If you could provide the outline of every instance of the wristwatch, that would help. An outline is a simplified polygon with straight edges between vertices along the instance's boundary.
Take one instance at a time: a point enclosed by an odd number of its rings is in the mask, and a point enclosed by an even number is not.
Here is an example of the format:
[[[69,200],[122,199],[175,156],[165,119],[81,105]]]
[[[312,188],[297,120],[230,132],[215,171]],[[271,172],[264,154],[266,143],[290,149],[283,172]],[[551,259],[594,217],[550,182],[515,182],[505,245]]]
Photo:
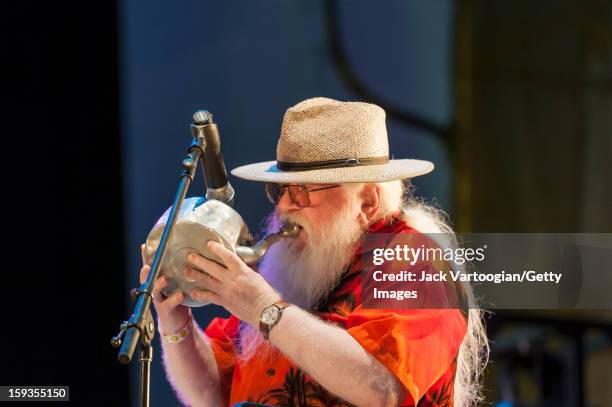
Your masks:
[[[279,323],[281,318],[283,309],[291,305],[284,301],[279,301],[263,309],[260,315],[259,329],[265,339],[268,340],[269,338],[269,333],[273,326]]]

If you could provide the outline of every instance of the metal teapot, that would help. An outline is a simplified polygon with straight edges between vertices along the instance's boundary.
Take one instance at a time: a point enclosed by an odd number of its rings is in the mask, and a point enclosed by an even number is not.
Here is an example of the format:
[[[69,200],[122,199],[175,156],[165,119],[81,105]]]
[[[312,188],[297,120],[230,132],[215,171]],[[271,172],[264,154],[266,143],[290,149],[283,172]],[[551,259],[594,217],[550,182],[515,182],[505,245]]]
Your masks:
[[[184,295],[183,305],[195,307],[210,304],[193,299],[189,294],[193,289],[198,288],[196,281],[183,275],[183,271],[187,265],[187,257],[189,253],[196,252],[207,258],[222,264],[222,260],[208,250],[206,243],[211,240],[219,242],[228,249],[234,252],[247,264],[255,264],[265,253],[270,245],[286,237],[296,237],[299,232],[299,226],[290,224],[283,225],[277,233],[269,234],[254,245],[247,226],[240,215],[231,207],[217,200],[200,197],[192,197],[184,200],[178,215],[177,220],[167,246],[161,265],[161,274],[168,278],[168,283],[161,293],[168,296],[180,289]],[[145,260],[151,265],[171,209],[170,207],[156,223],[150,232],[146,240]]]

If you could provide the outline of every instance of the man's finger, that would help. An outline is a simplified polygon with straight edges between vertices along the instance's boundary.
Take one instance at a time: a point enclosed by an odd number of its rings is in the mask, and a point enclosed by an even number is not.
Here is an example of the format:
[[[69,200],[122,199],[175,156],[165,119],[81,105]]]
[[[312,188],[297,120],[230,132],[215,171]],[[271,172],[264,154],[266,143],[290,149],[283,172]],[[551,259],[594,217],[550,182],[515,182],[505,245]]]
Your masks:
[[[185,276],[192,279],[196,281],[197,285],[203,288],[213,291],[217,292],[221,286],[221,282],[207,273],[188,267],[183,272]]]
[[[150,266],[146,265],[142,267],[140,273],[140,283],[143,284],[146,280],[150,271]]]
[[[228,270],[224,267],[215,262],[204,257],[196,253],[192,253],[188,256],[187,260],[197,268],[204,271],[219,281],[223,282],[227,277]]]
[[[198,301],[203,302],[209,302],[217,305],[221,305],[220,303],[220,299],[219,295],[213,292],[205,290],[199,289],[194,289],[190,294],[192,298]]]
[[[223,262],[227,268],[232,269],[239,270],[241,267],[243,262],[236,254],[229,250],[219,243],[215,241],[209,241],[206,246],[215,254],[220,257]]]
[[[154,283],[153,289],[155,292],[159,292],[160,291],[167,285],[168,281],[168,280],[166,276],[160,276]]]
[[[172,309],[176,307],[182,303],[184,299],[184,294],[180,291],[176,291],[164,300],[162,300],[162,303],[164,307],[169,307],[167,308]]]
[[[143,265],[147,265],[146,258],[146,246],[147,245],[143,244],[141,246],[141,255],[142,263]]]

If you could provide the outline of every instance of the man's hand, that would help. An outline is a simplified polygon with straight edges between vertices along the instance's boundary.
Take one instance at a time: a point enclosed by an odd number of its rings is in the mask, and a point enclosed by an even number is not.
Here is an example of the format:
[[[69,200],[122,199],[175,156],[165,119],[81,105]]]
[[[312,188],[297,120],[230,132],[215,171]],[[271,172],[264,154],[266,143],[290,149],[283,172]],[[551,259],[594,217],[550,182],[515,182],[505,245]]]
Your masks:
[[[185,276],[194,279],[202,289],[197,289],[190,293],[192,297],[200,301],[208,301],[222,306],[238,318],[254,326],[258,326],[260,314],[263,308],[281,300],[280,296],[265,280],[260,274],[256,272],[243,262],[237,255],[216,242],[210,240],[207,245],[210,251],[217,255],[222,260],[226,267],[205,258],[195,253],[191,253],[188,257],[189,263],[193,264],[195,268],[187,268],[184,272]]]
[[[179,292],[173,293],[170,297],[166,297],[160,292],[168,283],[167,277],[161,275],[154,284],[153,297],[153,301],[158,317],[159,330],[165,335],[175,334],[185,326],[191,315],[191,308],[180,305],[184,298],[183,293]],[[140,284],[144,283],[151,269],[150,265],[146,264],[145,257],[145,245],[141,245],[141,253],[143,265],[140,274]]]

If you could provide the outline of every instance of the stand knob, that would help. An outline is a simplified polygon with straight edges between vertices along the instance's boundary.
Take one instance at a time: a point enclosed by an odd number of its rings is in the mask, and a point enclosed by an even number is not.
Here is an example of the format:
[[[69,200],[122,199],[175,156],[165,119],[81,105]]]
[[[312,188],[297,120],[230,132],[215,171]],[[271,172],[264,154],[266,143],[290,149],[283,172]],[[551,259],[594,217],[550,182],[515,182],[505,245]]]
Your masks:
[[[140,294],[140,289],[138,288],[132,288],[130,291],[130,296],[133,301],[137,301],[138,298]]]
[[[112,346],[116,348],[120,347],[122,343],[122,339],[126,332],[127,331],[128,321],[124,321],[121,325],[119,334],[116,336],[112,337],[110,342]]]

